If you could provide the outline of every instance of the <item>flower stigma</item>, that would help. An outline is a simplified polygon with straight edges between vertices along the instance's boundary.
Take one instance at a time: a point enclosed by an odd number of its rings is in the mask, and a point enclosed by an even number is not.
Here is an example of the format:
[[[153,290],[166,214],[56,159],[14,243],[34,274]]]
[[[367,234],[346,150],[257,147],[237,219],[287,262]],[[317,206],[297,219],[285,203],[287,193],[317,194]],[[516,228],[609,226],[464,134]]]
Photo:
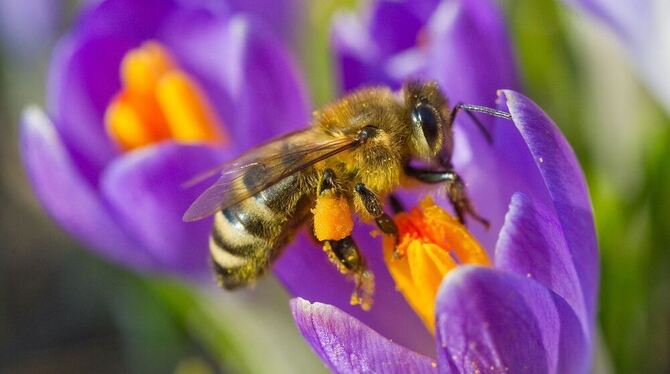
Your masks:
[[[215,144],[225,143],[223,128],[207,99],[193,78],[179,68],[166,48],[156,41],[149,41],[126,53],[120,65],[122,89],[112,100],[108,106],[105,115],[105,124],[108,134],[119,146],[122,150],[127,151],[169,139],[184,143],[196,143],[205,142]]]
[[[435,321],[434,315],[437,292],[444,276],[453,269],[462,264],[490,266],[491,262],[486,252],[462,224],[443,209],[435,204],[431,197],[426,197],[411,211],[397,214],[394,219],[398,228],[397,246],[394,253],[394,238],[385,234],[383,247],[385,263],[396,284],[396,289],[400,291],[428,329],[433,333]]]

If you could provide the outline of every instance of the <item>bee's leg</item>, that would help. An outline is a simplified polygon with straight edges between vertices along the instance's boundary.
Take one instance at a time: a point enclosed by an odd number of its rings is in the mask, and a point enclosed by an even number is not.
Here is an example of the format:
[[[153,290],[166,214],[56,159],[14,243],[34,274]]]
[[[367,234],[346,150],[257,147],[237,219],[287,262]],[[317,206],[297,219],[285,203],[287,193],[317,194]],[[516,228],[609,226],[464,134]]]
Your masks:
[[[355,287],[351,297],[351,304],[356,305],[360,304],[363,310],[369,310],[372,304],[372,298],[374,290],[374,276],[367,268],[365,260],[361,254],[358,247],[350,235],[353,222],[347,231],[314,231],[315,237],[322,240],[324,250],[327,254],[329,259],[341,273],[352,277],[355,282]],[[345,199],[325,210],[319,207],[320,199],[343,199],[333,171],[327,168],[321,177],[317,192],[317,207],[313,210],[314,214],[315,224],[323,221],[330,222],[339,221],[340,224],[346,219],[345,215],[351,215],[349,201]],[[347,212],[337,210],[337,205],[341,208],[343,203]]]
[[[395,223],[388,214],[384,212],[382,204],[380,200],[374,192],[369,189],[362,183],[358,183],[355,187],[356,192],[360,197],[366,210],[371,216],[375,218],[375,221],[378,227],[383,233],[396,236],[398,232]]]
[[[487,228],[490,226],[489,221],[478,214],[467,194],[465,184],[461,177],[455,172],[451,166],[448,166],[448,170],[444,171],[435,171],[419,169],[408,166],[404,169],[406,174],[422,182],[431,184],[440,183],[446,183],[447,195],[454,209],[458,219],[463,224],[465,224],[465,215],[468,214]]]
[[[396,224],[388,214],[384,212],[382,204],[380,200],[374,192],[369,189],[362,183],[358,183],[355,187],[355,190],[361,199],[366,210],[375,220],[377,227],[385,234],[392,235],[397,246],[397,240],[398,230]],[[399,258],[399,253],[394,250],[394,256]]]
[[[372,298],[374,291],[374,278],[373,274],[367,267],[365,260],[361,254],[359,249],[350,235],[340,240],[325,240],[323,248],[327,253],[330,260],[338,269],[343,274],[352,276],[355,282],[355,287],[350,299],[351,305],[361,305],[362,310],[369,310],[372,305]]]

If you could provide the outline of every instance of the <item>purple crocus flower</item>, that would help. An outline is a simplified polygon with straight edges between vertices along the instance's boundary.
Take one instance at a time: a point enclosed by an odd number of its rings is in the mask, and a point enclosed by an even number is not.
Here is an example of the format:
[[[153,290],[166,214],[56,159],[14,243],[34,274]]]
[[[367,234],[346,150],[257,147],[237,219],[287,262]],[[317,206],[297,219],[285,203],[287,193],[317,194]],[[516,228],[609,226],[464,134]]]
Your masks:
[[[184,225],[180,217],[205,186],[185,189],[180,186],[194,176],[258,143],[305,125],[309,111],[304,87],[288,54],[261,23],[232,12],[225,7],[201,6],[199,2],[109,0],[83,13],[70,33],[58,43],[49,71],[47,114],[35,107],[25,110],[21,131],[21,148],[25,165],[36,193],[51,216],[73,235],[105,257],[137,269],[147,269],[186,275],[209,274],[207,240],[211,220]],[[213,146],[204,138],[192,138],[176,129],[145,130],[149,127],[183,115],[195,116],[208,111],[207,119],[199,120],[203,128],[227,135],[225,146]],[[149,85],[151,100],[135,99],[123,100],[132,87]],[[142,131],[156,136],[142,146],[128,149],[128,140]],[[136,123],[127,119],[140,116],[139,125],[116,128],[107,121],[119,115],[123,123]],[[169,71],[155,83],[148,78],[162,65],[169,65]],[[166,102],[157,110],[156,97]],[[110,109],[114,102],[122,109]]]
[[[572,150],[550,118],[529,99],[512,90],[504,90],[499,99],[499,108],[512,113],[512,120],[487,120],[495,141],[489,146],[473,125],[457,120],[454,165],[468,183],[469,193],[480,212],[492,222],[489,231],[475,225],[468,227],[493,260],[493,268],[461,266],[444,277],[436,297],[434,339],[427,331],[397,298],[395,287],[380,259],[380,244],[361,232],[356,235],[377,275],[376,304],[368,314],[345,305],[347,286],[310,254],[315,250],[306,248],[299,257],[288,251],[279,264],[304,269],[298,276],[279,266],[279,275],[298,298],[291,302],[297,325],[317,354],[335,372],[418,372],[438,370],[442,372],[585,372],[589,370],[597,292],[598,267],[597,248],[591,206],[584,177]],[[423,1],[415,2],[373,1],[362,17],[344,16],[335,24],[333,43],[344,91],[363,85],[382,83],[398,87],[406,77],[435,78],[453,101],[495,106],[497,88],[517,88],[511,52],[499,11],[490,1],[478,0]],[[392,33],[394,22],[406,22],[412,37],[397,37]],[[423,194],[408,192],[401,194],[406,206],[413,206]]]
[[[292,300],[292,308],[298,327],[316,352],[334,372],[343,372],[477,372],[583,373],[589,370],[598,272],[595,236],[590,202],[584,177],[572,150],[552,120],[534,103],[519,93],[507,90],[502,92],[503,107],[513,115],[512,123],[499,122],[495,125],[512,137],[504,140],[507,151],[514,154],[515,167],[490,176],[490,185],[509,183],[518,191],[512,196],[497,243],[491,250],[494,268],[463,266],[449,272],[443,280],[436,297],[435,318],[435,353],[424,355],[387,338],[384,331],[377,331],[338,308],[324,303],[310,303],[300,298]],[[410,329],[399,317],[396,324]],[[475,202],[483,200],[481,196],[473,194]],[[504,163],[512,161],[501,154]]]

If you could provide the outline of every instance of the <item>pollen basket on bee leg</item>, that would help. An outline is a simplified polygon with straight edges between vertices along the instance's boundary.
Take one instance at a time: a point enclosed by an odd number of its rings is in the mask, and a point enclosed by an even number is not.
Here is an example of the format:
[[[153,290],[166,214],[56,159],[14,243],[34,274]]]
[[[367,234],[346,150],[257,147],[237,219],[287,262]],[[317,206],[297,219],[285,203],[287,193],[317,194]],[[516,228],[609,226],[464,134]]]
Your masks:
[[[340,240],[350,235],[353,229],[354,224],[353,220],[352,211],[348,200],[342,196],[321,196],[317,198],[315,206],[312,210],[314,218],[314,234],[319,241],[332,240]]]

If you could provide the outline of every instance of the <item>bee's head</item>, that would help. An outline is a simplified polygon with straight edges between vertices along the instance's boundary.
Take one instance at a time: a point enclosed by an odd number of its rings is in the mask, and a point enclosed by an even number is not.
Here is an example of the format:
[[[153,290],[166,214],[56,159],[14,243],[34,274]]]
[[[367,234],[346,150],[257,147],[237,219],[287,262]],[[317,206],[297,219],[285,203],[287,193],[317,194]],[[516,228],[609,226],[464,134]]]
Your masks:
[[[449,120],[449,112],[447,106],[447,100],[440,90],[436,82],[430,82],[410,81],[403,88],[403,92],[405,107],[405,114],[412,127],[412,131],[409,144],[414,157],[427,161],[435,158],[444,147],[447,153],[451,152],[453,138]]]

